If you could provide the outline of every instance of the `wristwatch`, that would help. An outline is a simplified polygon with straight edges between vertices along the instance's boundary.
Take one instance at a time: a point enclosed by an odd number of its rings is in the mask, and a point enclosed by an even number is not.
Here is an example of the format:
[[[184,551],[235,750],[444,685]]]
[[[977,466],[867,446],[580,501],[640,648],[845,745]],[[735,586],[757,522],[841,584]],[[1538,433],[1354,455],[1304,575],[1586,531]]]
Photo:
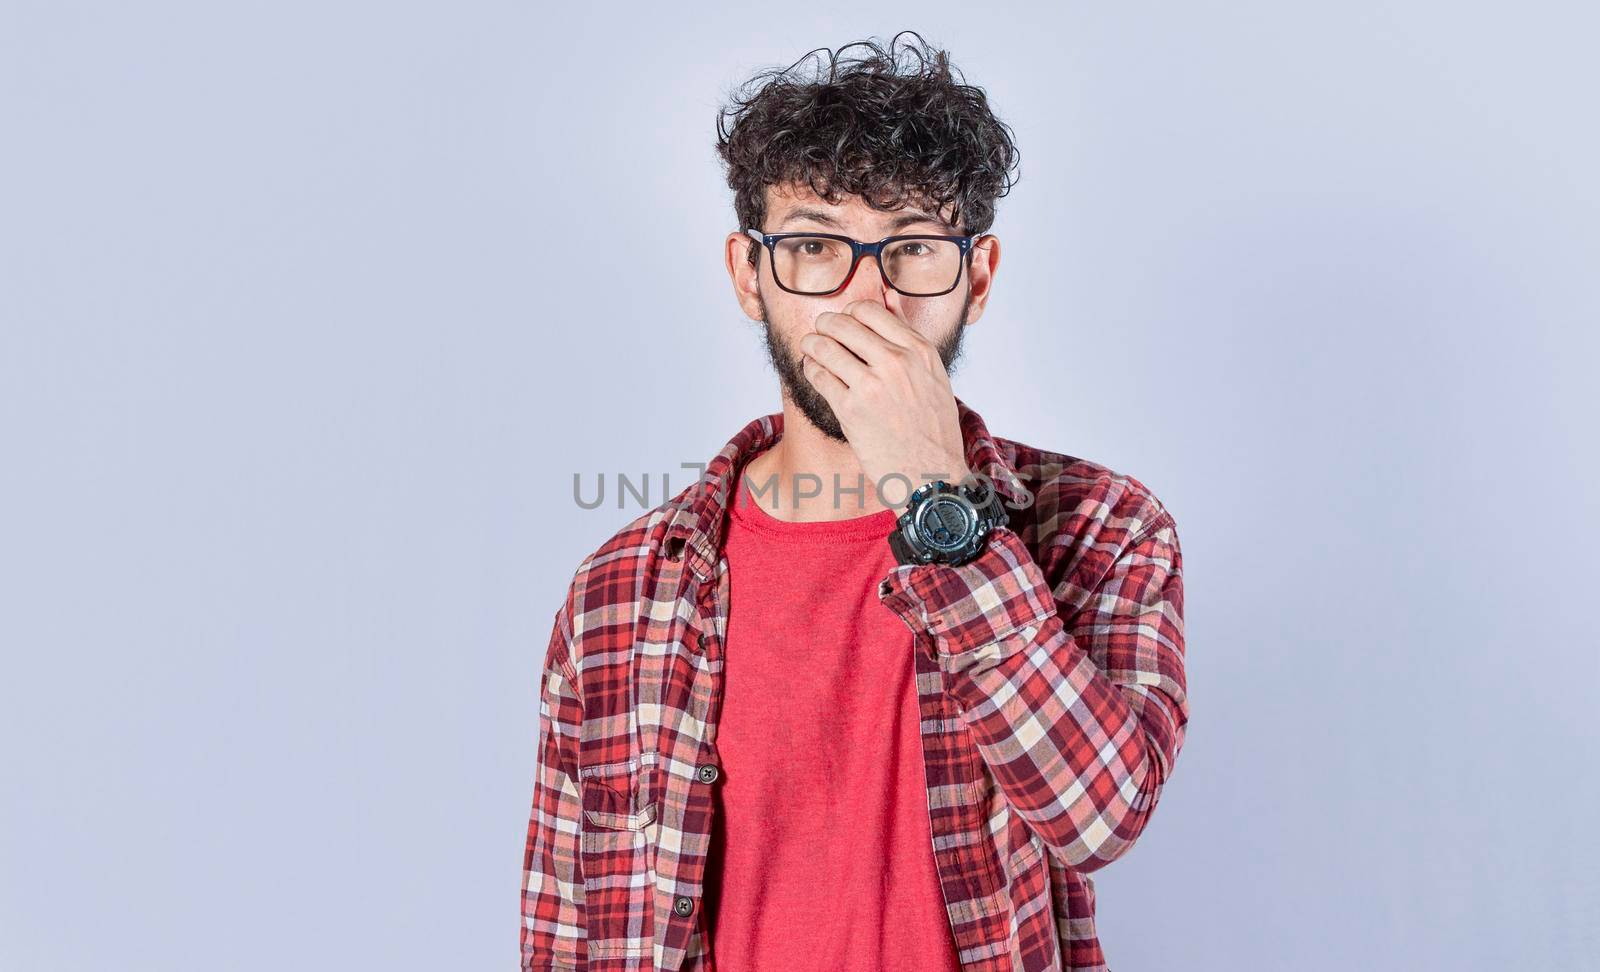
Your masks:
[[[900,516],[888,539],[897,560],[901,565],[939,563],[953,566],[963,564],[977,557],[986,547],[991,530],[1009,523],[1002,499],[997,491],[965,484],[953,485],[941,479],[918,486],[910,496],[906,510]]]

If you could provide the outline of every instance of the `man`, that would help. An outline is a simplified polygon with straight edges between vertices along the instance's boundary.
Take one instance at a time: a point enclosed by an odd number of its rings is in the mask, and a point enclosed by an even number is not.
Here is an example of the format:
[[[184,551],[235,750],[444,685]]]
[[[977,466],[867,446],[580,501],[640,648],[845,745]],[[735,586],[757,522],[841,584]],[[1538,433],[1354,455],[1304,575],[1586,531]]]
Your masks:
[[[783,410],[749,421],[708,464],[700,481],[621,530],[582,562],[555,619],[541,679],[538,776],[526,846],[521,938],[523,970],[1107,970],[1095,927],[1093,871],[1127,853],[1148,822],[1181,748],[1187,723],[1180,549],[1172,515],[1140,481],[1091,462],[995,436],[948,383],[964,327],[980,319],[999,267],[999,242],[987,231],[1018,154],[979,91],[955,81],[941,52],[902,73],[893,41],[804,84],[784,73],[736,104],[719,141],[741,226],[726,238],[725,259],[741,308],[764,325]]]

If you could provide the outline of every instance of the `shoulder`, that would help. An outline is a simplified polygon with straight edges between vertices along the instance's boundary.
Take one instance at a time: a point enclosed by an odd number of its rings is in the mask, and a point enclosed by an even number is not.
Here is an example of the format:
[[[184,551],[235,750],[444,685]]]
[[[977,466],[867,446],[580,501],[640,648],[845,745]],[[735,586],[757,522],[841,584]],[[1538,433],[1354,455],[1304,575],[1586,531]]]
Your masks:
[[[570,580],[564,601],[558,611],[558,623],[565,633],[570,661],[575,671],[581,672],[583,656],[606,650],[606,643],[630,644],[647,575],[653,569],[669,528],[694,487],[689,487],[620,527],[580,560]]]
[[[1173,515],[1164,502],[1139,478],[1101,463],[1009,439],[993,437],[997,447],[1022,480],[1031,495],[1031,503],[1021,518],[1035,527],[1042,537],[1055,538],[1064,533],[1078,533],[1091,529],[1097,534],[1125,534],[1132,540],[1170,521]]]
[[[1173,512],[1144,481],[1129,473],[1092,460],[995,436],[996,446],[1028,490],[1030,502],[1024,509],[1007,509],[1012,525],[1032,552],[1059,595],[1071,600],[1075,592],[1084,593],[1095,587],[1117,561],[1136,546],[1154,539],[1177,546]]]

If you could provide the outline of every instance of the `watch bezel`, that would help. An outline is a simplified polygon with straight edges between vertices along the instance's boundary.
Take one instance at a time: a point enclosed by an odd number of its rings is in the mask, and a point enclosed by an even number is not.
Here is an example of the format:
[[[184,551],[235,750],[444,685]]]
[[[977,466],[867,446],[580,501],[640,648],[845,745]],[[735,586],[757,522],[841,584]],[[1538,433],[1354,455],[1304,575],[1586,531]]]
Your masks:
[[[912,559],[905,562],[921,564],[938,563],[956,566],[968,562],[982,552],[994,527],[1007,525],[1009,517],[999,505],[999,496],[991,486],[975,489],[964,482],[954,484],[941,480],[926,482],[912,491],[906,511],[898,518],[894,533],[899,538],[896,546],[903,547]],[[934,543],[923,527],[932,511],[942,502],[953,502],[962,511],[966,529],[955,543]],[[974,491],[985,499],[981,504],[973,498]]]

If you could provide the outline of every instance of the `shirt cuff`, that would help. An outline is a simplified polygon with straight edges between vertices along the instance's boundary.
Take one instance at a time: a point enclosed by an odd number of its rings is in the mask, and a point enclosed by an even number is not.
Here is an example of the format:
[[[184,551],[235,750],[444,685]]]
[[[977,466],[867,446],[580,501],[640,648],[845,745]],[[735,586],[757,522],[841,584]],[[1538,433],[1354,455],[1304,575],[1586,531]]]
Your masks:
[[[932,655],[959,655],[1002,640],[1028,626],[1041,624],[1057,611],[1050,585],[1018,534],[1008,527],[997,527],[990,533],[984,552],[963,565],[925,564],[897,565],[879,585],[880,600],[928,638]]]

